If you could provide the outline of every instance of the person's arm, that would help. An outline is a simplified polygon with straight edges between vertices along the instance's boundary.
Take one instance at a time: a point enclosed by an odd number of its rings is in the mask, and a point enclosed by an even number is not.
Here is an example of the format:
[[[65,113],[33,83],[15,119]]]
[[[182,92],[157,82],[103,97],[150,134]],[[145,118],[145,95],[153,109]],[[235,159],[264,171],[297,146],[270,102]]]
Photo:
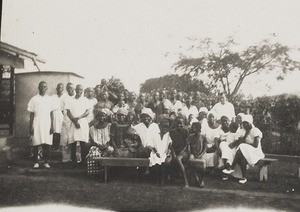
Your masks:
[[[51,121],[50,134],[53,134],[54,130],[54,118],[53,111],[50,112]]]
[[[207,147],[207,141],[205,137],[204,137],[202,145],[202,151],[200,152],[199,157],[200,158],[206,153]]]
[[[34,112],[30,112],[30,126],[29,131],[30,135],[33,135],[34,133],[33,125],[34,117]]]
[[[71,121],[75,124],[76,128],[80,128],[80,126],[78,122],[78,119],[75,119],[73,115],[72,114],[68,108],[67,110],[67,114]]]
[[[254,143],[251,145],[254,146],[256,148],[257,148],[260,140],[260,137],[258,136],[254,138]]]
[[[89,114],[89,110],[87,109],[81,116],[77,117],[76,116],[77,120],[78,120],[82,118],[84,118],[88,116]]]

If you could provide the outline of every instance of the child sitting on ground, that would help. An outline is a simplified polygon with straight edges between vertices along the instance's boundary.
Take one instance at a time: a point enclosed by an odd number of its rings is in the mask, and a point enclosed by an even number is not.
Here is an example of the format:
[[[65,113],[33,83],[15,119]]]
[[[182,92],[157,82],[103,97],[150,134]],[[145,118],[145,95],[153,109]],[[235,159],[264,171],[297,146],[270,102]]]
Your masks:
[[[207,141],[204,135],[201,134],[201,126],[200,122],[194,122],[191,127],[191,130],[189,135],[187,139],[189,144],[191,154],[190,155],[190,160],[197,159],[199,159],[200,160],[203,155],[206,151],[207,145]],[[203,176],[203,172],[204,170],[197,167],[194,167],[191,171],[193,172],[191,173],[196,179],[197,183],[199,187],[204,187]],[[205,165],[205,160],[203,160],[204,162]]]

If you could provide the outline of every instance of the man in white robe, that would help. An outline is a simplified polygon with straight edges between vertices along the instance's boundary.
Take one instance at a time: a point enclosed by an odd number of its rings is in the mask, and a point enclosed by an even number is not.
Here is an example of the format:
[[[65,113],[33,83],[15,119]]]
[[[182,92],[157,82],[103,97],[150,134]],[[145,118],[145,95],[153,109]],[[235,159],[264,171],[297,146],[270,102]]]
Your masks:
[[[73,134],[73,139],[71,142],[71,158],[74,164],[78,163],[77,162],[76,153],[76,146],[77,142],[80,142],[81,152],[81,165],[85,165],[85,159],[87,154],[86,143],[88,143],[89,139],[89,127],[87,117],[89,113],[89,110],[92,106],[87,98],[82,95],[83,93],[83,86],[81,85],[77,85],[75,90],[76,94],[74,98],[70,101],[68,105],[66,105],[67,114],[71,121],[72,121],[70,129]]]
[[[38,149],[40,145],[43,150],[44,162],[43,166],[46,168],[51,168],[48,162],[48,158],[50,149],[50,145],[52,145],[53,123],[53,115],[52,111],[56,109],[51,97],[46,94],[47,88],[47,82],[41,81],[38,86],[39,94],[31,98],[31,100],[29,101],[27,110],[30,112],[30,133],[32,140],[34,155],[35,163],[33,168],[39,168],[38,157]]]
[[[65,163],[71,161],[71,155],[70,146],[69,144],[73,142],[73,133],[71,130],[71,121],[67,114],[66,107],[71,99],[73,99],[75,95],[74,94],[74,86],[73,84],[69,82],[66,87],[67,93],[68,94],[63,94],[62,98],[61,96],[62,102],[63,115],[64,115],[62,124],[60,142],[62,154],[62,162]]]
[[[62,99],[64,87],[63,83],[58,83],[57,86],[56,90],[57,92],[56,94],[52,96],[53,100],[56,105],[57,109],[53,111],[53,123],[54,121],[53,130],[53,143],[52,148],[53,150],[57,150],[59,149],[60,141],[60,137],[62,126],[64,116],[63,113],[63,106]]]

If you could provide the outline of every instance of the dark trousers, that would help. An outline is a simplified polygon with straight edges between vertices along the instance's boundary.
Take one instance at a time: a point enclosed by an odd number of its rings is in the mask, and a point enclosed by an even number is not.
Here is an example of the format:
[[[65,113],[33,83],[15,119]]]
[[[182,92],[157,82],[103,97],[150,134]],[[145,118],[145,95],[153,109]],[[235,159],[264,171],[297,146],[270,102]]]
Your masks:
[[[61,137],[59,133],[53,133],[53,142],[52,149],[54,150],[58,150],[59,149],[60,141],[60,137]]]
[[[82,163],[85,163],[86,161],[86,157],[88,153],[87,150],[87,144],[85,142],[79,141],[80,142],[81,154],[81,159]],[[77,142],[73,142],[75,143],[70,144],[71,148],[71,160],[75,163],[77,163],[76,150]]]
[[[42,148],[43,157],[45,161],[46,164],[48,161],[50,149],[50,145],[46,144],[43,144],[41,145],[33,146],[34,161],[37,162],[38,162],[38,152],[39,146],[43,147]]]

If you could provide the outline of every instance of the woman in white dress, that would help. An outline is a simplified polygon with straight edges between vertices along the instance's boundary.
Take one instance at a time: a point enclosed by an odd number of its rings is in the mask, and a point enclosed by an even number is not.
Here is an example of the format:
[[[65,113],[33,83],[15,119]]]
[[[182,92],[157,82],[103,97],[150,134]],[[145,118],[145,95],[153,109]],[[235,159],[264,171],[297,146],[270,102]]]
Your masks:
[[[202,158],[206,161],[206,167],[215,167],[218,163],[218,156],[216,152],[217,148],[218,148],[219,134],[219,129],[217,124],[216,123],[215,118],[215,114],[213,113],[209,113],[208,116],[208,125],[205,127],[204,125],[202,129],[202,134],[206,137],[207,143],[207,147],[206,152],[203,156]]]
[[[244,136],[239,138],[239,143],[240,143],[233,162],[231,167],[229,169],[225,169],[224,168],[223,173],[227,174],[231,174],[234,170],[233,169],[238,163],[241,167],[242,174],[242,178],[239,181],[239,183],[243,184],[247,182],[247,180],[245,176],[246,174],[246,168],[247,164],[254,166],[257,162],[265,157],[264,153],[262,152],[261,145],[262,132],[252,124],[254,118],[250,115],[245,115],[243,118],[243,122],[242,122],[245,132]]]

